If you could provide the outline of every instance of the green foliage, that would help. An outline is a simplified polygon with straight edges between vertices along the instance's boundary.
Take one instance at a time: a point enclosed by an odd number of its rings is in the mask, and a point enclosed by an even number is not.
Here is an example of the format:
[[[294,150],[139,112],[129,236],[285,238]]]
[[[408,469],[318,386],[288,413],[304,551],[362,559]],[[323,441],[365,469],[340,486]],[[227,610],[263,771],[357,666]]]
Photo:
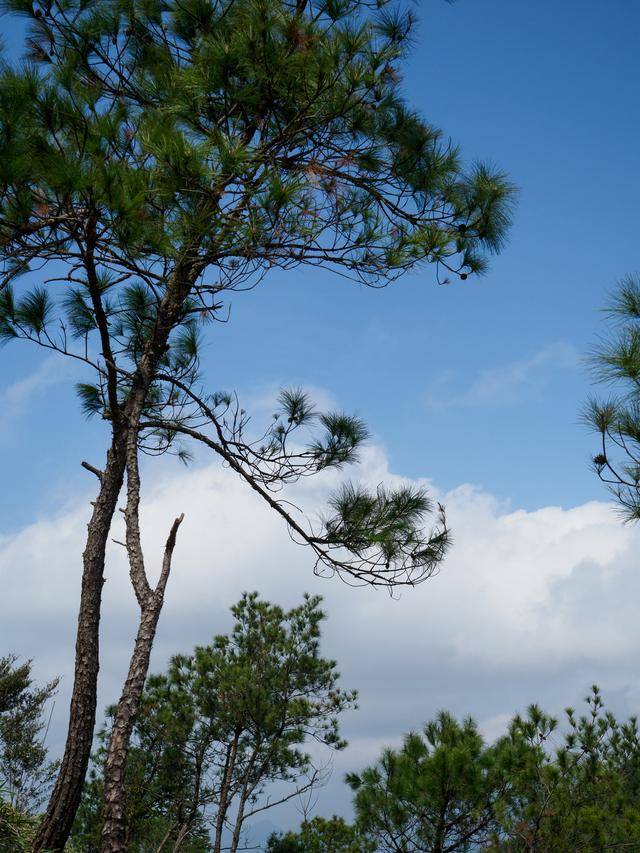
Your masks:
[[[275,491],[301,477],[356,462],[368,430],[359,418],[338,412],[316,413],[302,390],[282,391],[276,420],[261,434],[248,433],[249,417],[241,407],[201,391],[199,354],[203,323],[222,318],[228,293],[253,287],[272,269],[318,264],[373,286],[384,285],[418,263],[435,263],[439,272],[463,278],[484,268],[484,255],[501,249],[515,193],[503,175],[479,163],[466,170],[456,148],[403,101],[399,71],[411,41],[415,19],[394,0],[299,3],[288,0],[217,0],[213,3],[131,0],[61,0],[32,5],[3,0],[4,9],[29,19],[31,63],[0,68],[0,255],[6,269],[0,284],[0,337],[25,339],[90,365],[95,375],[76,386],[84,414],[101,416],[117,432],[137,388],[135,429],[143,452],[175,452],[188,461],[187,440],[203,441],[252,485]],[[450,540],[442,512],[438,511],[434,530],[422,529],[431,508],[422,492],[406,490],[370,492],[348,485],[335,496],[325,526],[310,533],[276,504],[296,539],[312,546],[320,569],[360,582],[386,585],[418,583],[435,572]],[[51,270],[45,283],[23,293],[19,275],[36,264],[39,271]],[[311,430],[301,453],[290,440],[303,429]]]
[[[4,714],[15,709],[21,698],[30,686],[30,662],[25,663],[19,666],[14,665],[17,659],[14,655],[0,658],[0,714]]]
[[[43,736],[46,725],[45,714],[47,705],[56,692],[58,681],[53,681],[41,687],[33,686],[31,676],[31,661],[16,667],[16,657],[10,656],[0,659],[0,798],[6,798],[16,811],[26,815],[33,814],[41,804],[52,782],[58,765],[48,761]]]
[[[206,848],[207,832],[237,834],[237,846],[244,821],[254,813],[319,783],[321,776],[302,747],[310,738],[337,750],[346,745],[339,733],[338,716],[356,703],[354,692],[340,690],[335,662],[320,657],[320,626],[324,617],[318,597],[306,597],[303,604],[288,611],[260,600],[255,593],[246,595],[231,609],[236,622],[230,634],[216,637],[210,646],[196,648],[193,656],[179,655],[173,657],[167,674],[149,677],[138,716],[127,766],[127,799],[130,851],[147,850],[168,832],[174,842],[182,832],[194,851]],[[102,751],[96,758],[96,768],[87,787],[74,831],[74,839],[90,851],[99,837]],[[104,745],[108,734],[104,730],[101,736]]]
[[[163,809],[166,805],[166,795],[155,777],[149,778],[150,764],[138,749],[133,749],[129,755],[127,773],[128,784],[127,797],[128,822],[127,831],[127,849],[135,853],[155,853],[162,845],[171,842],[171,850],[176,837],[175,815],[164,816]],[[101,773],[94,767],[90,772],[84,786],[82,798],[74,823],[71,842],[73,848],[84,853],[99,853],[102,847],[101,836],[102,824],[101,817],[103,797],[103,787]],[[194,822],[188,837],[183,840],[179,849],[184,853],[207,853],[211,849],[209,835],[204,827]],[[167,760],[157,771],[158,776],[162,775],[164,782],[169,782],[171,766]],[[99,733],[102,745],[96,757],[99,761],[103,756],[108,733],[104,730]],[[146,784],[150,784],[153,790],[143,790]],[[169,785],[169,790],[175,790],[178,785]],[[162,732],[162,737],[170,738]]]
[[[589,401],[583,413],[585,421],[600,436],[599,447],[592,461],[594,470],[613,494],[626,520],[639,520],[640,513],[640,277],[628,276],[619,283],[606,308],[611,333],[602,338],[590,357],[595,379],[612,387],[613,395],[606,400],[594,399]]]
[[[0,850],[4,853],[25,853],[32,850],[38,824],[38,818],[24,813],[18,810],[0,796]],[[84,847],[77,847],[71,842],[65,846],[65,853],[89,853]],[[0,795],[3,793],[0,786]]]
[[[356,460],[367,431],[357,418],[328,412],[313,421],[317,429],[301,450],[288,437],[314,419],[300,392],[281,396],[279,417],[255,442],[247,433],[248,415],[226,395],[205,393],[200,386],[199,340],[204,323],[227,318],[229,293],[254,288],[270,270],[318,265],[370,286],[383,286],[417,265],[432,262],[445,281],[482,271],[486,256],[501,247],[515,194],[505,175],[482,166],[466,168],[456,147],[403,101],[400,70],[412,38],[413,16],[394,0],[100,0],[0,0],[0,10],[26,19],[25,62],[0,64],[0,338],[26,340],[80,362],[93,374],[77,386],[83,412],[110,423],[113,459],[120,461],[130,438],[126,475],[131,483],[136,452],[188,454],[181,442],[195,439],[216,453],[284,518],[293,537],[311,547],[318,567],[370,584],[414,584],[435,572],[450,538],[441,510],[434,531],[422,529],[429,506],[424,495],[404,489],[368,494],[358,486],[337,495],[326,524],[314,531],[288,514],[286,502],[272,496],[287,482]],[[282,772],[298,753],[284,744],[271,772]],[[79,638],[97,632],[100,597]],[[20,278],[29,269],[37,281],[26,288]],[[92,524],[110,523],[99,512]],[[93,635],[87,655],[98,647]],[[58,792],[70,791],[64,779]]]
[[[488,745],[471,718],[461,721],[442,711],[420,733],[409,733],[398,750],[386,749],[374,765],[346,777],[355,801],[355,822],[317,817],[304,821],[297,832],[272,834],[267,845],[268,853],[606,853],[640,846],[640,730],[636,718],[619,722],[605,707],[598,687],[591,688],[584,714],[567,708],[564,726],[532,704],[523,715],[515,715],[505,735]],[[235,825],[251,755],[261,739],[260,756],[269,753],[271,762],[248,799],[244,820],[257,805],[261,788],[291,794],[307,760],[297,749],[305,736],[338,746],[342,744],[332,723],[325,725],[325,713],[334,716],[354,701],[324,679],[324,698],[304,696],[307,679],[316,665],[329,672],[314,651],[309,662],[303,644],[317,642],[313,599],[287,613],[247,595],[234,609],[237,626],[189,658],[175,657],[167,675],[151,677],[136,727],[136,742],[128,761],[128,808],[131,810],[130,850],[153,850],[165,835],[175,840],[181,819],[193,820],[181,849],[194,852],[209,849],[208,831],[221,813],[229,825],[228,845]],[[73,837],[81,850],[99,850],[100,763],[87,786]],[[293,655],[300,629],[308,638],[303,642],[301,663],[294,679]],[[234,754],[232,771],[227,776],[232,803],[222,797],[224,767]],[[197,794],[194,785],[199,755],[205,780]],[[277,640],[284,619],[290,631],[285,648]],[[276,655],[270,660],[270,644],[275,640]],[[198,801],[197,815],[189,807]]]
[[[343,818],[334,816],[330,819],[316,817],[303,823],[298,832],[290,832],[280,835],[274,834],[269,838],[266,849],[268,853],[369,853],[375,850],[373,843],[362,837],[357,828],[347,823]]]
[[[460,723],[444,711],[433,721],[427,724],[422,735],[416,733],[408,734],[399,752],[387,748],[377,764],[359,774],[349,774],[347,781],[355,793],[354,801],[358,824],[368,838],[375,842],[375,850],[440,851],[445,850],[470,851],[479,847],[488,839],[494,807],[505,790],[498,750],[485,746],[474,722],[468,719]]]
[[[114,377],[125,391],[170,283],[189,266],[197,271],[181,300],[179,322],[219,316],[219,294],[255,285],[271,268],[319,264],[372,285],[383,285],[417,263],[432,262],[456,277],[483,270],[483,255],[500,249],[509,223],[514,190],[502,174],[479,164],[465,171],[456,148],[403,102],[399,71],[411,41],[415,20],[393,0],[303,3],[286,0],[217,0],[213,3],[148,0],[26,2],[2,0],[3,11],[27,18],[29,63],[0,66],[0,258],[5,265],[0,287],[0,334],[6,338],[18,336],[66,352],[73,338],[98,344],[104,360],[119,357],[125,370]],[[33,264],[54,270],[48,282],[15,299],[8,289]],[[171,343],[184,370],[184,347],[178,330]],[[49,292],[52,280],[67,284],[59,300]],[[104,334],[112,338],[110,353],[104,351]],[[108,366],[91,361],[104,375]],[[191,346],[189,364],[197,357]]]
[[[104,417],[108,415],[108,410],[105,406],[105,402],[100,388],[94,385],[87,383],[76,383],[76,392],[80,401],[83,414],[88,418],[99,414]]]
[[[35,819],[17,810],[7,801],[0,797],[0,850],[10,853],[17,853],[30,850],[35,833],[36,823]]]
[[[587,712],[580,716],[568,708],[565,729],[560,734],[557,721],[532,704],[524,716],[515,716],[506,735],[490,746],[485,743],[471,719],[459,722],[445,712],[426,725],[422,735],[409,734],[399,750],[386,749],[377,764],[346,778],[354,792],[357,830],[381,853],[396,851],[437,853],[486,849],[499,853],[573,853],[578,850],[590,853],[637,848],[640,843],[640,741],[636,718],[620,723],[605,708],[597,686],[587,698]]]
[[[331,540],[340,541],[352,550],[357,552],[369,547],[375,542],[380,544],[386,556],[390,559],[404,547],[416,545],[415,530],[423,515],[431,509],[430,501],[422,490],[411,487],[401,488],[388,493],[382,486],[375,494],[348,483],[328,502],[336,514],[326,520],[327,535]]]
[[[579,717],[571,708],[566,711],[567,727],[554,751],[550,751],[557,722],[532,705],[525,718],[517,717],[513,720],[508,737],[502,744],[511,761],[510,780],[512,790],[507,807],[499,816],[503,842],[499,849],[511,851],[537,850],[562,853],[571,853],[576,850],[601,851],[636,848],[640,843],[640,740],[636,718],[620,723],[605,708],[598,688],[594,686],[587,700],[587,712]]]
[[[328,499],[330,512],[303,527],[282,503],[274,500],[271,494],[286,484],[331,468],[340,469],[346,464],[357,462],[359,452],[368,435],[366,427],[359,418],[336,412],[317,412],[305,391],[288,388],[279,394],[278,408],[263,433],[253,431],[249,416],[231,394],[215,394],[204,400],[189,392],[196,409],[170,422],[157,420],[150,448],[169,447],[176,434],[194,438],[215,451],[285,519],[295,540],[310,546],[316,556],[316,570],[340,575],[348,580],[375,585],[414,585],[431,576],[437,569],[451,541],[443,506],[433,507],[424,490],[403,486],[389,491],[380,485],[376,491],[347,482]],[[92,387],[86,390],[85,409],[93,412],[99,392]],[[201,429],[203,423],[215,429],[215,439]],[[425,525],[429,515],[435,516],[435,523],[430,530]]]

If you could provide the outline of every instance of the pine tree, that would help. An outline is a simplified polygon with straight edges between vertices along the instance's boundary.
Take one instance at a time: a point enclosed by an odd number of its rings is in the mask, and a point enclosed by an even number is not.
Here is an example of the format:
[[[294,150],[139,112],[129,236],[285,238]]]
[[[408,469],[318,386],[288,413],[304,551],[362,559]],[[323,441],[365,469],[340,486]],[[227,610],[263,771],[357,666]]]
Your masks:
[[[197,647],[192,655],[174,655],[166,673],[151,676],[146,683],[127,761],[126,800],[128,815],[127,849],[134,852],[151,849],[241,851],[245,823],[254,816],[312,790],[324,780],[323,768],[315,766],[305,748],[311,740],[337,751],[347,746],[339,731],[339,715],[355,705],[356,693],[341,688],[335,661],[320,656],[320,625],[325,617],[318,597],[306,596],[302,604],[287,611],[252,594],[245,594],[232,609],[235,624],[228,634],[216,636],[210,645]],[[90,848],[100,822],[99,791],[101,786],[108,726],[102,736],[103,747],[96,757],[96,772],[86,790],[74,839],[81,846]]]
[[[33,684],[31,660],[16,666],[16,657],[12,655],[0,659],[0,799],[7,799],[13,809],[24,815],[33,815],[41,805],[55,777],[57,764],[48,760],[48,752],[44,741],[47,725],[47,707],[56,693],[59,680],[55,679],[40,687]]]
[[[583,714],[567,708],[565,727],[534,704],[511,720],[506,735],[487,745],[473,720],[456,721],[449,713],[441,713],[424,727],[424,734],[408,734],[400,750],[386,749],[376,764],[346,778],[354,791],[355,831],[379,853],[474,853],[480,849],[494,853],[601,853],[623,849],[634,850],[640,847],[640,740],[637,718],[620,721],[606,708],[598,687],[591,688]],[[282,852],[299,848],[284,846]]]
[[[389,852],[399,850],[434,853],[466,853],[486,847],[494,831],[496,809],[507,788],[500,750],[486,746],[474,720],[469,718],[460,722],[446,712],[442,712],[426,725],[423,733],[409,733],[400,750],[386,749],[376,764],[360,773],[350,773],[346,778],[353,791],[358,826],[366,838],[373,842],[375,850]]]
[[[588,404],[584,413],[586,422],[600,437],[600,446],[592,461],[594,470],[614,496],[626,520],[637,521],[640,515],[640,277],[630,275],[620,282],[605,309],[610,328],[609,335],[603,336],[591,355],[591,363],[595,379],[612,387],[612,396],[604,400],[594,398]]]
[[[376,848],[372,842],[365,839],[359,832],[357,828],[349,824],[342,817],[334,816],[328,820],[317,816],[302,823],[299,832],[290,831],[285,834],[272,834],[268,840],[266,851],[270,853],[375,853]]]
[[[465,172],[458,150],[402,101],[399,74],[415,21],[394,3],[355,0],[96,0],[2,0],[2,9],[28,19],[28,62],[0,71],[0,254],[5,268],[0,283],[0,335],[7,340],[24,339],[90,366],[94,376],[78,388],[84,412],[102,417],[111,431],[104,465],[83,464],[100,479],[85,545],[69,730],[60,772],[35,848],[60,849],[68,838],[89,760],[96,710],[100,608],[106,542],[122,485],[127,479],[126,540],[132,583],[141,611],[139,631],[112,735],[105,808],[105,849],[121,849],[124,829],[123,778],[128,743],[145,678],[181,518],[177,518],[167,539],[159,585],[149,585],[139,536],[140,452],[181,451],[176,439],[190,437],[206,445],[261,494],[315,554],[319,564],[354,579],[378,583],[413,583],[433,572],[444,552],[448,534],[442,522],[432,534],[421,532],[422,517],[432,509],[425,495],[408,489],[374,494],[348,485],[335,498],[323,529],[311,533],[269,492],[303,475],[352,461],[366,434],[361,422],[347,416],[312,412],[304,393],[284,394],[281,418],[258,443],[247,440],[247,416],[231,396],[203,391],[198,369],[198,341],[206,322],[224,318],[225,295],[257,285],[272,268],[318,265],[372,286],[382,286],[419,263],[433,263],[450,278],[483,271],[486,253],[501,248],[514,192],[505,177],[480,164]],[[314,424],[320,429],[300,458],[287,442],[292,432]]]

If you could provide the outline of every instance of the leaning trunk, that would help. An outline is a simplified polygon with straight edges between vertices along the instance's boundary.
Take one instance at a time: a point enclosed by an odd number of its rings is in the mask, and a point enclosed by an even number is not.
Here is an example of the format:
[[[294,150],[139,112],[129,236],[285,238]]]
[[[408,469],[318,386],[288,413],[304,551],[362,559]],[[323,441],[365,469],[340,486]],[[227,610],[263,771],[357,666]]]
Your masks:
[[[124,478],[125,463],[124,442],[116,437],[108,454],[106,467],[101,477],[101,485],[88,527],[86,546],[83,556],[83,573],[76,643],[75,669],[68,730],[64,753],[56,783],[33,845],[33,851],[55,851],[63,849],[69,837],[80,799],[91,752],[96,713],[98,671],[99,667],[99,625],[102,588],[104,580],[105,550],[111,524]]]
[[[127,849],[126,818],[125,773],[130,740],[136,715],[138,711],[149,666],[150,656],[162,605],[162,597],[153,593],[148,606],[142,614],[128,673],[121,697],[118,704],[111,733],[104,771],[104,787],[102,844],[101,848],[104,853],[121,853]]]

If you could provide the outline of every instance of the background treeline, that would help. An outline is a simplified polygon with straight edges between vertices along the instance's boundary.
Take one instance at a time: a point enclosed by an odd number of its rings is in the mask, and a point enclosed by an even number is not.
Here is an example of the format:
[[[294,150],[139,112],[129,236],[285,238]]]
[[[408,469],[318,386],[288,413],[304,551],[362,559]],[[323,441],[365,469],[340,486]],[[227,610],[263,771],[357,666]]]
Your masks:
[[[268,853],[354,853],[362,851],[498,851],[548,851],[552,853],[640,849],[639,769],[638,730],[635,718],[621,724],[604,707],[598,688],[593,686],[584,715],[567,709],[565,725],[560,733],[557,721],[532,704],[524,716],[515,716],[504,735],[494,744],[487,745],[471,717],[460,722],[444,711],[426,725],[421,733],[408,733],[400,750],[386,749],[376,764],[346,778],[352,789],[356,819],[351,826],[336,816],[329,820],[315,818],[303,824],[299,832],[269,839]]]
[[[320,627],[324,617],[318,597],[309,597],[288,612],[247,593],[233,608],[233,630],[188,655],[174,655],[166,672],[148,678],[126,769],[128,851],[184,851],[190,853],[245,849],[251,846],[250,818],[287,800],[303,800],[326,779],[326,767],[315,758],[326,750],[346,747],[339,730],[339,716],[356,705],[356,692],[341,688],[335,662],[320,656]],[[512,719],[501,738],[487,744],[473,718],[459,720],[442,711],[419,732],[408,733],[399,749],[386,749],[375,764],[346,776],[353,803],[353,823],[338,817],[305,819],[298,832],[271,835],[266,847],[268,853],[366,853],[376,851],[553,851],[640,850],[640,742],[636,718],[621,723],[606,709],[597,686],[592,687],[582,714],[568,708],[562,724],[534,705]],[[33,687],[30,666],[8,656],[0,662],[0,851],[29,849],[43,800],[56,772],[43,744],[48,708],[57,684]],[[88,852],[100,849],[105,750],[113,709],[108,710],[68,849]],[[325,749],[308,748],[315,741]]]

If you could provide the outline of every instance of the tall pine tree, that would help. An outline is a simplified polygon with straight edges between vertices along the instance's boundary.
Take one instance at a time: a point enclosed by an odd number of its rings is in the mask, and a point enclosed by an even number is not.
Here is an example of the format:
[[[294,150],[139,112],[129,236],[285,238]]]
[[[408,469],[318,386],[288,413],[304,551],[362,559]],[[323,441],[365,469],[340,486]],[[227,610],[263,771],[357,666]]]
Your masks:
[[[318,264],[371,286],[382,286],[419,263],[433,263],[451,279],[483,271],[486,253],[501,248],[514,192],[503,176],[479,164],[466,172],[457,149],[404,103],[398,80],[415,21],[411,14],[384,0],[102,0],[1,0],[3,10],[28,19],[27,62],[1,66],[0,91],[0,335],[24,339],[87,364],[95,375],[78,389],[86,412],[101,415],[110,429],[104,465],[83,464],[99,478],[85,545],[69,730],[59,776],[39,833],[36,849],[60,849],[68,838],[87,767],[95,722],[100,610],[107,538],[122,484],[127,480],[127,545],[133,587],[142,612],[138,637],[114,727],[105,820],[105,849],[122,849],[124,812],[122,783],[128,740],[144,682],[180,520],[176,519],[167,542],[159,585],[150,587],[139,539],[140,451],[173,449],[180,434],[205,442],[291,523],[292,519],[269,491],[302,475],[353,460],[366,432],[358,420],[330,413],[313,415],[302,393],[282,397],[282,419],[258,445],[247,441],[245,416],[229,397],[202,392],[198,368],[198,341],[203,323],[224,317],[225,294],[257,285],[269,270]],[[319,563],[356,579],[381,583],[414,582],[432,572],[446,547],[446,526],[423,535],[420,523],[431,507],[423,494],[405,490],[372,494],[348,485],[335,499],[324,529],[311,533],[301,524],[293,531],[314,550]],[[321,428],[299,459],[284,445],[292,430],[313,421]]]

